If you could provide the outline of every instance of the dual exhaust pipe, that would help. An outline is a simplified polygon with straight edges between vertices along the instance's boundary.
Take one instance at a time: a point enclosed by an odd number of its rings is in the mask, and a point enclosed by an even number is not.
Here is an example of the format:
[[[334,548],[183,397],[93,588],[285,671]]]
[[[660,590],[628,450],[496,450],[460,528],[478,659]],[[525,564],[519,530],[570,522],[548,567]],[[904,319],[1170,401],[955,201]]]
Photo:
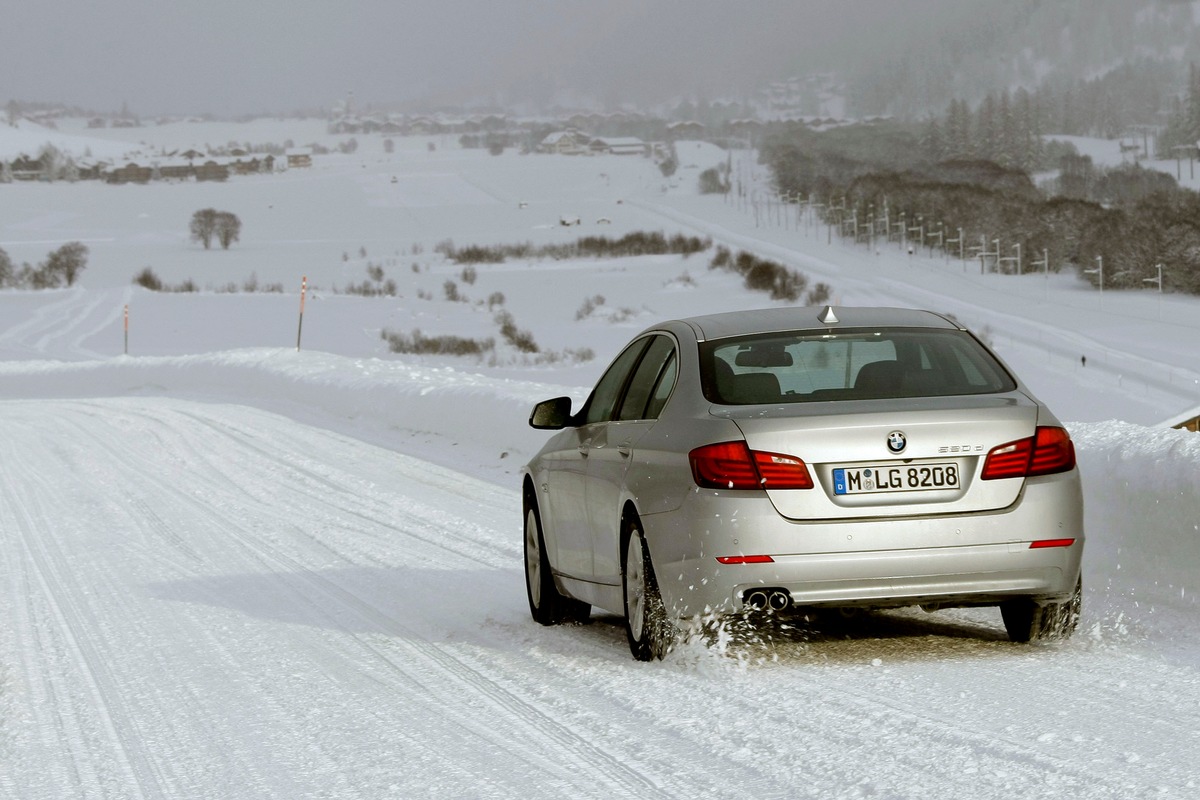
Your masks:
[[[792,602],[790,594],[786,589],[778,588],[762,588],[748,591],[743,598],[744,606],[753,611],[782,611],[788,608]]]

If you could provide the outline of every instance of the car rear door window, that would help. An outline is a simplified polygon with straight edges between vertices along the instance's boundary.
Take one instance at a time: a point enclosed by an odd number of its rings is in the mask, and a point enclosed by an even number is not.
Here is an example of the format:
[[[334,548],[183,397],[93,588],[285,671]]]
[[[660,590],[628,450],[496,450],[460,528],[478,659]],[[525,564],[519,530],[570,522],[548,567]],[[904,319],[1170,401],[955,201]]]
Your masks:
[[[647,419],[657,419],[665,406],[675,385],[678,372],[678,359],[674,349],[662,370],[645,415]]]
[[[611,420],[617,403],[628,380],[631,372],[637,364],[640,357],[650,343],[650,338],[643,338],[632,343],[621,353],[601,378],[589,399],[584,416],[584,423],[588,424]]]
[[[637,367],[626,391],[617,419],[622,420],[634,420],[651,418],[648,412],[649,401],[659,383],[664,367],[673,354],[674,348],[672,341],[666,336],[659,335],[654,337]]]

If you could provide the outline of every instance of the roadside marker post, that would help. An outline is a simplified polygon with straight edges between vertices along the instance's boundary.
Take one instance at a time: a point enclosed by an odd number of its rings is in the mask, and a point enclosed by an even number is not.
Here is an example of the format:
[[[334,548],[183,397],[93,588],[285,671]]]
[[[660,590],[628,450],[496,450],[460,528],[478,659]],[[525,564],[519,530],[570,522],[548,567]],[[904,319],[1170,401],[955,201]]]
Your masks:
[[[299,322],[298,327],[296,348],[298,352],[301,348],[301,338],[305,300],[307,285],[307,281],[306,276],[302,276],[302,286],[300,300]]]
[[[128,355],[129,324],[129,308],[127,303],[124,307],[124,324],[123,322],[124,330],[124,354]]]

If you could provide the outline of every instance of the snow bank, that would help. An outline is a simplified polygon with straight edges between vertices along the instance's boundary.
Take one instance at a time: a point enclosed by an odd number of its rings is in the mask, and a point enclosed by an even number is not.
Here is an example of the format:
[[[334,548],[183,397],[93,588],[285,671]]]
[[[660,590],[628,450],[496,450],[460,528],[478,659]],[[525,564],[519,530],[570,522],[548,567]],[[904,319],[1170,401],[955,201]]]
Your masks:
[[[500,481],[537,450],[545,436],[525,424],[534,402],[569,393],[579,402],[589,390],[473,374],[449,368],[378,359],[352,359],[324,353],[275,349],[248,349],[196,355],[165,357],[119,357],[104,361],[70,362],[40,361],[0,362],[0,398],[14,399],[119,396],[164,396],[250,405],[379,444],[396,446],[464,472]]]
[[[1071,425],[1084,481],[1087,540],[1084,565],[1085,580],[1090,582],[1093,619],[1099,617],[1122,626],[1136,608],[1139,627],[1169,634],[1163,641],[1200,641],[1200,634],[1190,625],[1178,626],[1181,611],[1194,620],[1200,594],[1200,579],[1195,568],[1200,561],[1200,495],[1195,488],[1200,469],[1200,436],[1185,430],[1147,428],[1119,421]]]

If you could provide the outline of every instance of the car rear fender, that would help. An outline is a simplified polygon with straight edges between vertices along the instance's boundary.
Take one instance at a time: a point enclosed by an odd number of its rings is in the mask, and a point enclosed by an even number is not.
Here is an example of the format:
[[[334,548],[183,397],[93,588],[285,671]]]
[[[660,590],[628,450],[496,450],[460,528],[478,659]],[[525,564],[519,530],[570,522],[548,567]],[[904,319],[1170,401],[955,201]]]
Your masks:
[[[698,489],[691,475],[689,454],[692,449],[711,443],[742,439],[742,432],[734,421],[726,419],[700,419],[685,418],[677,421],[662,419],[639,438],[631,454],[625,477],[626,499],[631,500],[642,515],[650,515],[676,510],[681,506],[688,493]]]

